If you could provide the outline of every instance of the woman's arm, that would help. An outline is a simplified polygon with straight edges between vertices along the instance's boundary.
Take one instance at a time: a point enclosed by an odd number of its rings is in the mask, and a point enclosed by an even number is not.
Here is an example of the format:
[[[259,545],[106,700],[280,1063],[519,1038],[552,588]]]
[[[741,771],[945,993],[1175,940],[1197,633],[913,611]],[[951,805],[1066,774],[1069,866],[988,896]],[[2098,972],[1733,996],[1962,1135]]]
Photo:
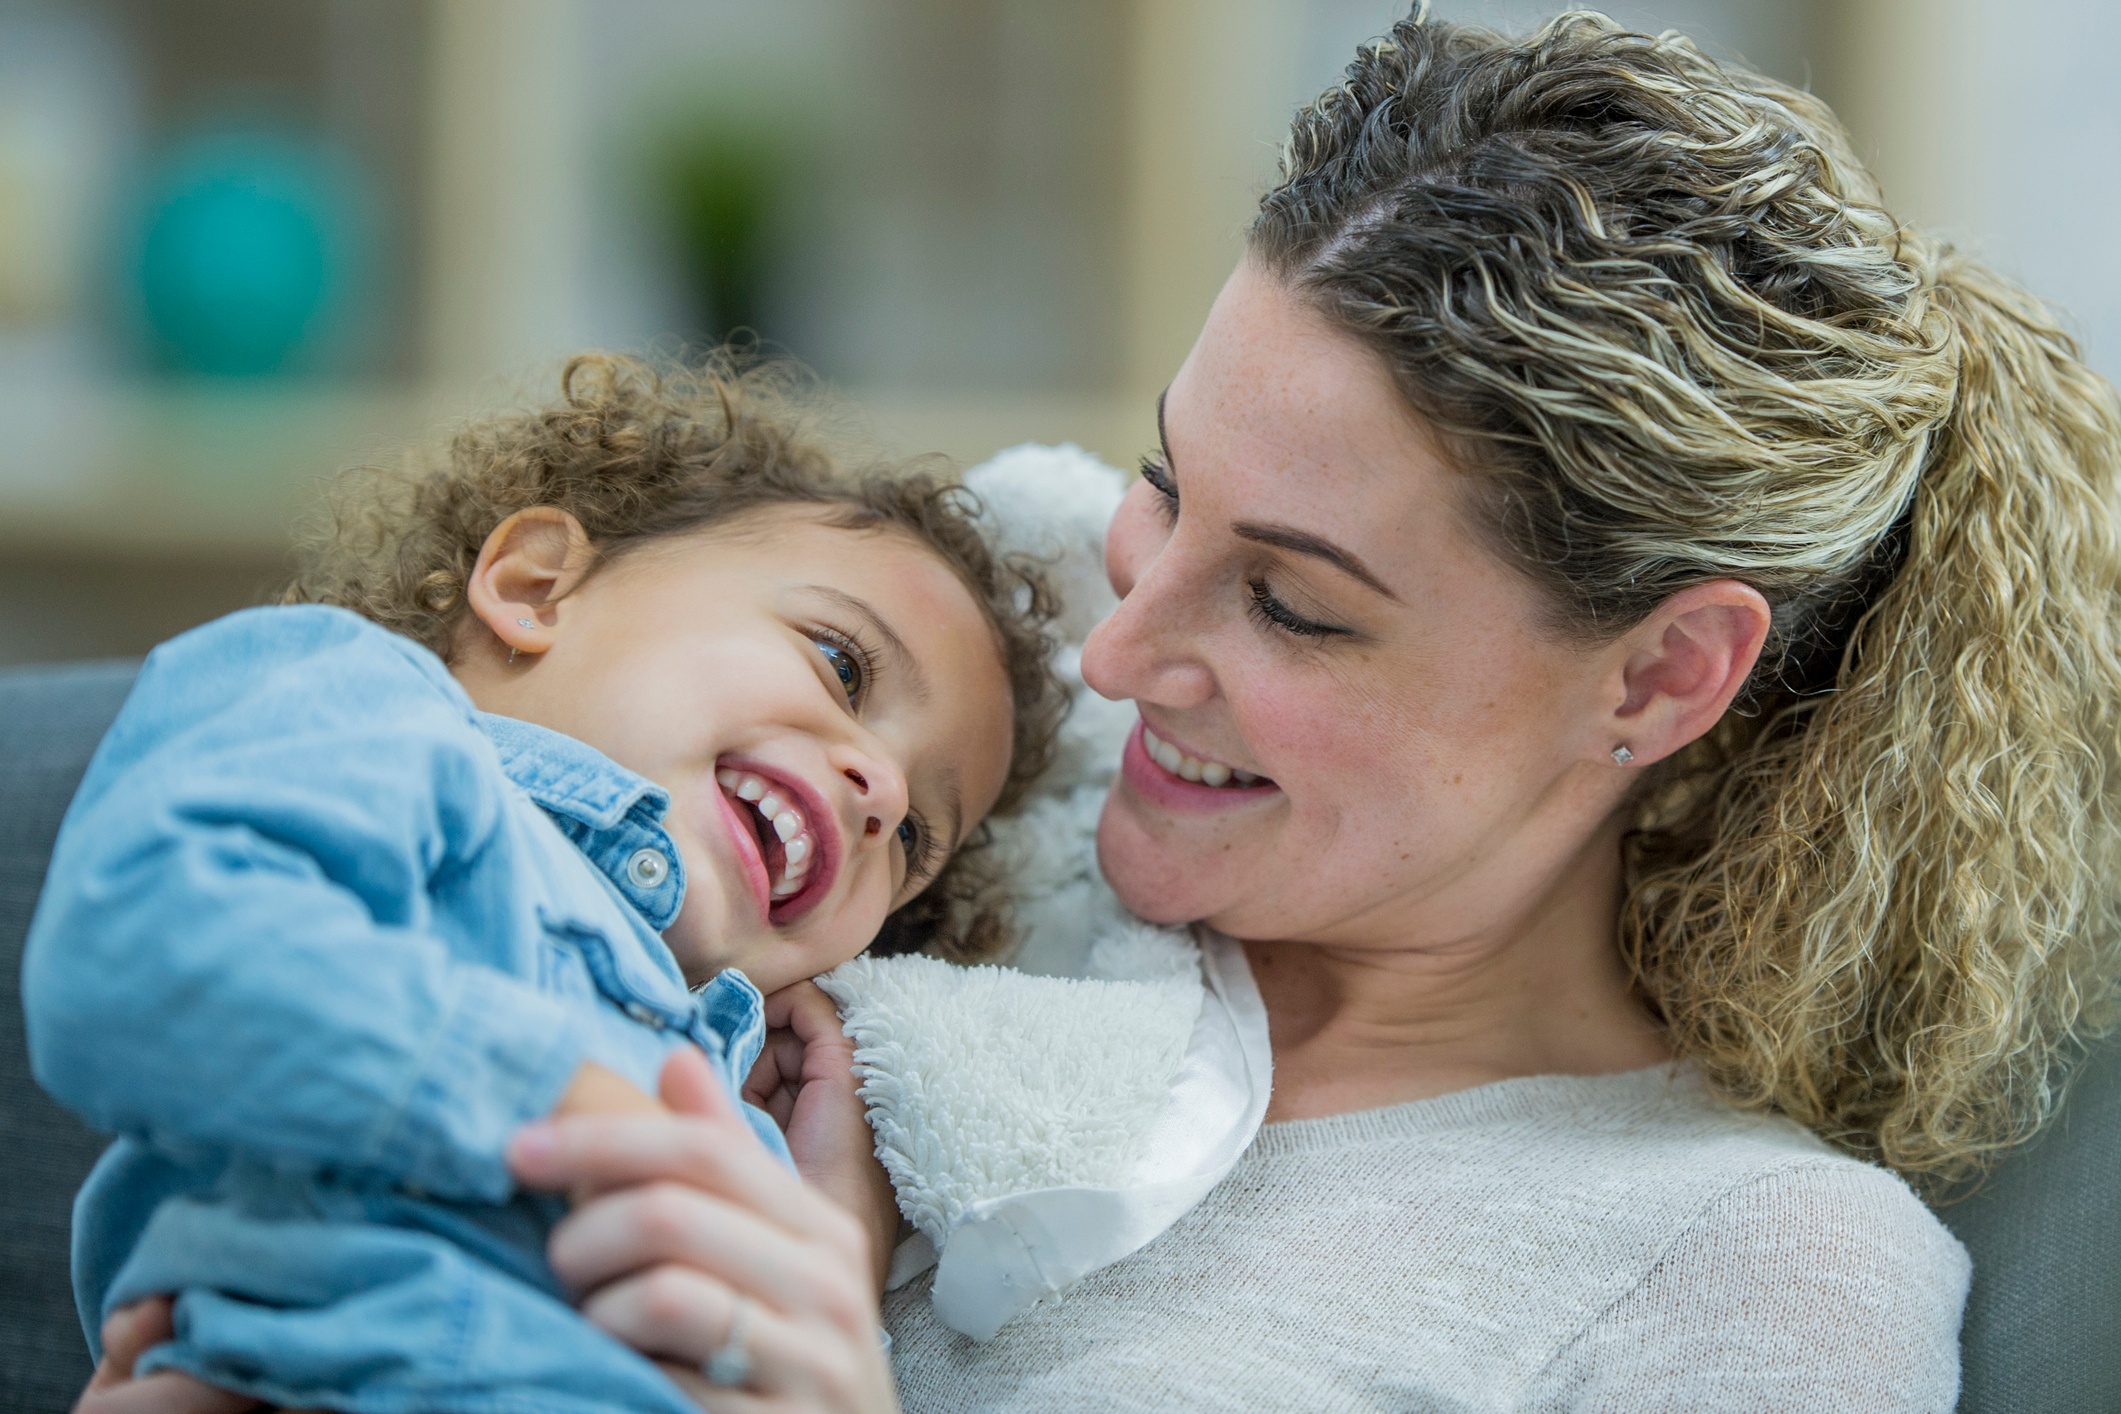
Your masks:
[[[665,1066],[660,1093],[672,1113],[562,1118],[526,1128],[510,1152],[523,1183],[575,1193],[578,1207],[553,1233],[552,1266],[579,1298],[585,1318],[655,1359],[710,1414],[778,1410],[804,1414],[890,1414],[897,1406],[891,1373],[881,1345],[873,1261],[866,1227],[833,1201],[795,1181],[755,1138],[697,1051],[684,1047]],[[134,1380],[130,1372],[138,1355],[171,1336],[166,1298],[116,1311],[104,1328],[105,1355],[74,1414],[241,1414],[258,1404],[169,1371]],[[701,1372],[712,1356],[730,1353],[732,1333],[750,1369],[741,1387],[711,1384]],[[826,1089],[792,1097],[791,1114],[806,1101],[819,1107],[821,1135]]]
[[[510,1147],[511,1163],[524,1184],[577,1193],[580,1205],[554,1232],[549,1251],[554,1270],[575,1294],[586,1319],[655,1359],[706,1410],[784,1410],[815,1414],[884,1414],[897,1408],[891,1370],[881,1343],[872,1241],[863,1222],[817,1191],[799,1183],[755,1140],[699,1055],[681,1050],[665,1065],[660,1092],[672,1115],[569,1119],[527,1127]],[[740,1389],[710,1383],[700,1372],[714,1359],[749,1367]]]

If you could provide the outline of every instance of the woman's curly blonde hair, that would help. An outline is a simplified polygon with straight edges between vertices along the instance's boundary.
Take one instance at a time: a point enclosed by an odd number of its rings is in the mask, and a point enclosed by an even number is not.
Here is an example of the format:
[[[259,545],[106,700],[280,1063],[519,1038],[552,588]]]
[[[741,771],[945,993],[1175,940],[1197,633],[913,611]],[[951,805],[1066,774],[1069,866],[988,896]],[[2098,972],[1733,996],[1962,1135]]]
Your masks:
[[[557,403],[486,418],[460,430],[441,459],[355,469],[339,479],[324,515],[300,545],[299,569],[282,602],[340,605],[421,643],[449,661],[470,618],[465,589],[486,538],[505,518],[529,507],[559,507],[579,520],[603,564],[652,541],[704,531],[765,507],[819,506],[837,526],[910,535],[944,562],[972,594],[993,629],[1014,706],[1011,766],[995,811],[1006,814],[1047,766],[1066,698],[1050,667],[1053,596],[1034,563],[993,553],[978,526],[979,503],[966,489],[920,463],[847,463],[832,454],[819,423],[822,401],[793,366],[722,352],[693,367],[662,367],[618,354],[583,354],[564,366]],[[890,953],[924,948],[967,961],[991,954],[1007,943],[1008,927],[976,833],[921,894],[892,915],[871,951]]]
[[[1595,639],[1623,632],[1674,591],[1732,577],[1766,596],[1774,629],[1744,700],[1706,739],[1648,774],[1636,798],[1622,944],[1675,1046],[1737,1104],[1779,1111],[1939,1192],[2032,1132],[2052,1110],[2070,1059],[2112,1010],[2117,933],[2121,560],[2115,520],[2121,408],[2049,312],[2023,291],[1891,218],[1831,112],[1812,96],[1706,58],[1682,37],[1633,35],[1594,13],[1564,14],[1523,40],[1427,20],[1417,9],[1296,120],[1282,184],[1266,196],[1251,241],[1258,259],[1389,362],[1413,407],[1449,436],[1467,467],[1473,520],[1549,594],[1557,629]]]

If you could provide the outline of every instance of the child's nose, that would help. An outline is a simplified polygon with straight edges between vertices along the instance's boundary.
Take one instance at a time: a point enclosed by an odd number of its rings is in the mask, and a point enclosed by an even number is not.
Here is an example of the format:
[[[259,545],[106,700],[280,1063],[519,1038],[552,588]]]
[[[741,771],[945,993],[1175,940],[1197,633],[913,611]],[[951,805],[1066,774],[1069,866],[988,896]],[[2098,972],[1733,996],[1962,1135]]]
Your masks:
[[[885,835],[896,829],[907,811],[907,791],[902,775],[887,763],[865,758],[838,762],[840,772],[853,788],[855,813],[863,840]]]

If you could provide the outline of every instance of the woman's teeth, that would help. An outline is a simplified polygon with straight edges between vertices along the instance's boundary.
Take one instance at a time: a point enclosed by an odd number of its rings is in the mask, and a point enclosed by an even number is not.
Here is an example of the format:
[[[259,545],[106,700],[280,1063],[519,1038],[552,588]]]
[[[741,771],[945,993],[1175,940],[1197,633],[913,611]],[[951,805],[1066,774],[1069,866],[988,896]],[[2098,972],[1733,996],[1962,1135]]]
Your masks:
[[[1182,753],[1174,746],[1158,737],[1143,724],[1144,745],[1152,759],[1166,771],[1188,781],[1218,787],[1229,785],[1244,787],[1256,784],[1265,778],[1215,761],[1204,761]]]
[[[815,841],[798,806],[780,798],[766,781],[754,774],[725,768],[716,770],[717,784],[727,793],[750,807],[783,845],[780,877],[771,884],[771,895],[775,902],[795,895],[805,883],[815,850]]]

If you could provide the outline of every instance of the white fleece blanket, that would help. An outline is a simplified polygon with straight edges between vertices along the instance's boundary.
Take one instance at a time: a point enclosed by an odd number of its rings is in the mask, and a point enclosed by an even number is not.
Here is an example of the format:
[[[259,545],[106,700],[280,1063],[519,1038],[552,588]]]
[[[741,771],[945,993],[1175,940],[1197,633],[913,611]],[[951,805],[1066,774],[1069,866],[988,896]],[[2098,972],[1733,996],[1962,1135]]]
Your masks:
[[[819,980],[839,1006],[855,1052],[878,1152],[916,1235],[894,1257],[894,1286],[936,1264],[932,1301],[945,1324],[983,1341],[1022,1309],[1152,1241],[1218,1183],[1250,1143],[1264,1115],[1272,1069],[1264,1015],[1240,948],[1225,939],[1154,927],[1127,916],[1096,870],[1094,826],[1134,712],[1081,688],[1080,641],[1114,603],[1102,571],[1102,537],[1126,478],[1075,447],[1023,446],[968,472],[999,545],[1045,559],[1064,603],[1057,667],[1074,693],[1055,762],[1019,816],[993,823],[1022,943],[1007,966],[960,967],[925,957],[858,958]]]

